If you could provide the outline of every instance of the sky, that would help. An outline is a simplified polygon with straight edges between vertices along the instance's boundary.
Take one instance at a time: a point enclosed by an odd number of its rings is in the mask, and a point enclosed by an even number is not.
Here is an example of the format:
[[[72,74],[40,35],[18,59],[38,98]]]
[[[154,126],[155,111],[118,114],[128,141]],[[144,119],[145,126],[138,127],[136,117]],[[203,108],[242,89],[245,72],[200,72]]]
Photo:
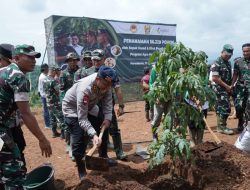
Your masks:
[[[81,17],[87,17],[125,21],[133,21],[157,23],[177,24],[177,42],[182,42],[186,46],[196,51],[205,51],[209,57],[209,62],[217,58],[220,54],[223,45],[228,43],[233,45],[235,50],[233,58],[243,55],[241,49],[242,44],[250,42],[250,5],[248,0],[240,0],[236,1],[230,0],[141,0],[83,0],[1,0],[1,14],[0,21],[1,25],[0,34],[0,43],[10,43],[14,45],[23,44],[35,45],[36,50],[44,54],[46,45],[44,19],[52,15],[72,16]],[[41,64],[43,58],[39,58],[36,63]],[[45,56],[45,63],[47,61]]]

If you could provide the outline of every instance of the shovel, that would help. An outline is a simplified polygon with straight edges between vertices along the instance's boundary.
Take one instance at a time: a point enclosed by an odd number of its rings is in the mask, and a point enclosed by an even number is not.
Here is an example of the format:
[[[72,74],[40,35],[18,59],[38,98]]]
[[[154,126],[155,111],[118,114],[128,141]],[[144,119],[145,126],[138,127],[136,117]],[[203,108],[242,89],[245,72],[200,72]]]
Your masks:
[[[95,151],[97,147],[97,146],[95,143],[94,146],[90,149],[85,158],[86,168],[90,170],[106,171],[110,170],[109,169],[108,159],[99,157],[94,157],[92,156]],[[104,128],[102,126],[101,131],[99,135],[99,138],[102,138],[104,132]]]
[[[212,137],[215,142],[212,147],[209,147],[206,151],[205,149],[206,154],[208,152],[212,152],[212,151],[217,149],[223,146],[222,142],[221,141],[218,137],[213,131],[208,124],[206,119],[205,118],[204,116],[203,121],[204,121],[206,125],[208,130],[212,136]]]
[[[216,143],[211,144],[211,147],[207,147],[206,150],[204,150],[205,153],[212,152],[212,151],[222,147],[223,145],[221,141],[218,137],[213,131],[208,124],[208,123],[205,117],[203,117],[203,121],[204,121],[206,126],[208,130],[212,136],[212,137],[215,142]],[[200,104],[199,106],[199,101],[196,100],[195,102],[200,111],[202,111],[202,108]]]

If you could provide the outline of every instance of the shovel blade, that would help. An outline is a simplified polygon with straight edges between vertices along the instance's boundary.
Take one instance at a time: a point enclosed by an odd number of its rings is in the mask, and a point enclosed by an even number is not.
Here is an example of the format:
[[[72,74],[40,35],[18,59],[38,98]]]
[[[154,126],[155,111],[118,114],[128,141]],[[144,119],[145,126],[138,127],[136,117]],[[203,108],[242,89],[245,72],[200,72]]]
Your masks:
[[[99,157],[95,157],[89,156],[86,155],[85,161],[86,165],[86,168],[89,170],[107,171],[109,170],[109,168],[108,159]]]
[[[213,142],[214,143],[210,143],[209,146],[206,147],[203,151],[206,153],[208,153],[220,148],[223,147],[223,144],[221,143],[218,144]]]

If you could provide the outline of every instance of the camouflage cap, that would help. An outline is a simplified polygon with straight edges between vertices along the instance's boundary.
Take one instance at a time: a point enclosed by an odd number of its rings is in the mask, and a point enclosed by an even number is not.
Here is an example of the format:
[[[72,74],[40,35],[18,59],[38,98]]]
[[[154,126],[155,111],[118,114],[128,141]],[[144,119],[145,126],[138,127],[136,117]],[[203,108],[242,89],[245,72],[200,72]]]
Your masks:
[[[76,60],[80,61],[80,60],[79,56],[75,53],[73,52],[71,52],[67,54],[65,62],[66,62],[70,59]]]
[[[228,55],[232,55],[233,54],[233,50],[234,50],[233,46],[229,44],[225,44],[223,47],[223,50],[221,51],[225,51]]]
[[[92,56],[92,52],[90,51],[84,51],[82,54],[83,58],[91,58]]]
[[[12,59],[12,53],[14,50],[14,46],[10,44],[0,44],[0,54],[4,57],[8,59]]]
[[[59,65],[51,64],[53,65],[49,65],[49,70],[51,70],[55,71],[61,69],[57,66]]]
[[[39,58],[41,57],[41,53],[37,52],[36,52],[34,47],[30,45],[22,44],[24,45],[18,45],[16,46],[14,51],[14,55],[22,54],[30,56],[34,56],[35,58]]]
[[[101,49],[97,49],[93,51],[92,54],[92,60],[101,60],[105,55],[104,51]]]
[[[109,67],[104,65],[100,67],[98,73],[98,77],[102,78],[108,81],[112,81],[110,82],[115,83],[117,80],[117,75],[114,69],[113,69]]]

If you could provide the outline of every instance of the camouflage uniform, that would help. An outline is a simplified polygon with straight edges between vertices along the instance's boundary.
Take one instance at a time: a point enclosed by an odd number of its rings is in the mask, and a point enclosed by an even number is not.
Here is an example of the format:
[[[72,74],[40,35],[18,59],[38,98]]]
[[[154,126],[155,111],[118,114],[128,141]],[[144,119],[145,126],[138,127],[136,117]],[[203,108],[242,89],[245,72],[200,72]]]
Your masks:
[[[59,89],[60,87],[58,82],[53,77],[49,76],[47,76],[44,81],[44,89],[46,94],[47,102],[48,107],[50,115],[49,114],[50,122],[50,126],[52,130],[54,136],[56,136],[57,120],[59,123],[59,125],[60,129],[64,130],[65,128],[64,119],[61,106],[59,95]]]
[[[231,111],[230,104],[230,94],[221,86],[217,84],[215,84],[214,83],[213,88],[217,96],[217,101],[215,106],[218,122],[218,128],[222,129],[225,128],[226,128],[226,122],[229,115]],[[230,86],[232,82],[232,74],[231,65],[229,61],[226,61],[221,58],[223,57],[220,57],[212,64],[211,69],[212,75],[216,75],[220,76],[221,80],[225,83]]]
[[[250,61],[243,58],[241,58],[241,59],[234,63],[234,73],[236,73],[238,77],[238,79],[234,87],[233,93],[234,97],[234,102],[236,111],[236,115],[239,120],[238,128],[243,128],[244,122],[244,114],[248,97],[248,91],[246,87],[246,82],[248,79],[250,75],[250,71],[249,64],[250,66]]]
[[[74,75],[76,71],[77,70],[71,70],[68,66],[63,72],[62,70],[59,78],[60,84],[60,101],[61,103],[67,91],[73,86],[74,80]],[[72,154],[72,152],[70,147],[71,141],[70,132],[68,126],[66,125],[64,133],[65,133],[66,148],[69,153],[69,154],[73,161],[75,159],[71,156]]]
[[[77,70],[77,72],[75,72],[74,77],[74,82],[75,82],[83,78],[85,78],[85,77],[90,75],[98,71],[96,70],[95,66],[91,66],[93,67],[87,68],[83,67]]]
[[[74,75],[76,71],[77,70],[71,70],[68,66],[68,68],[61,72],[59,79],[60,81],[60,99],[61,101],[64,97],[68,89],[69,89],[73,86],[74,80]]]
[[[7,67],[0,69],[0,135],[3,140],[9,137],[8,142],[6,141],[0,155],[1,159],[0,160],[0,178],[1,183],[5,183],[8,186],[20,186],[23,182],[26,173],[26,169],[23,168],[24,164],[21,158],[21,155],[17,145],[13,142],[13,138],[10,129],[13,124],[16,112],[15,112],[17,108],[16,101],[29,101],[28,93],[29,93],[30,86],[29,82],[26,77],[16,64],[12,63]]]

